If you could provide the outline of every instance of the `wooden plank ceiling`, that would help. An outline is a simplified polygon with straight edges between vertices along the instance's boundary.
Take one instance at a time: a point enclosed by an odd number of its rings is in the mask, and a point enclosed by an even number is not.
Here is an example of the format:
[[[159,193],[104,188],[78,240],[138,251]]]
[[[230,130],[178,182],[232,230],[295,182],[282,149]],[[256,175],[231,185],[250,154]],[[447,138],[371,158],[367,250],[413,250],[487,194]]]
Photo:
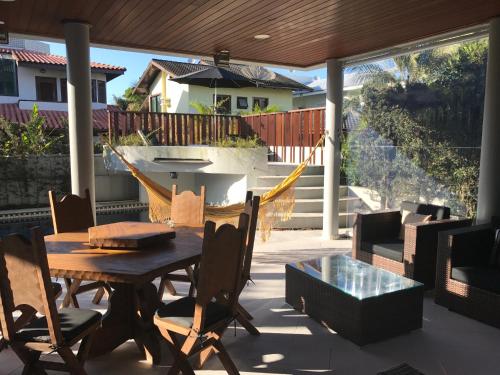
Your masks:
[[[78,19],[92,23],[91,38],[92,43],[202,56],[210,56],[222,49],[229,49],[232,59],[304,67],[322,63],[328,58],[351,56],[486,22],[491,18],[500,14],[500,0],[346,0],[106,0],[17,0],[13,2],[0,2],[0,18],[10,32],[63,39],[62,19]],[[269,39],[259,41],[254,39],[255,34],[270,34]]]

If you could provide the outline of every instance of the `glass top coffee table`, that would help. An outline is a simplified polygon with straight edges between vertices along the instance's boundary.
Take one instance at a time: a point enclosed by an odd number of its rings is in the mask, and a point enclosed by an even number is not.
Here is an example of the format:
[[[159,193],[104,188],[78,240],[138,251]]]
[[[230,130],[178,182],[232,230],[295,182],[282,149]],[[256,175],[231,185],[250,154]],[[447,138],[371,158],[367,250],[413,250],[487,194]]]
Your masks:
[[[360,345],[381,340],[420,328],[422,324],[422,315],[424,286],[420,283],[343,255],[336,255],[298,262],[286,264],[286,301],[293,307],[326,325],[344,337]]]

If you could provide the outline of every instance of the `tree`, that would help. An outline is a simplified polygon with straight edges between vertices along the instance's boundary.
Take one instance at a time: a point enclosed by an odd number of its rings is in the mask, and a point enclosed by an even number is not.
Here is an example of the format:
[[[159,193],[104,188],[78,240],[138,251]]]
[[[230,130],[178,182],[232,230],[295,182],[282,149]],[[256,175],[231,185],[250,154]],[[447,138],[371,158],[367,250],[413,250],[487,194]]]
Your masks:
[[[147,97],[146,95],[135,93],[134,90],[136,85],[134,83],[131,87],[127,88],[122,96],[118,97],[114,96],[115,105],[117,105],[121,110],[126,111],[137,111],[135,112],[141,111],[143,104]]]

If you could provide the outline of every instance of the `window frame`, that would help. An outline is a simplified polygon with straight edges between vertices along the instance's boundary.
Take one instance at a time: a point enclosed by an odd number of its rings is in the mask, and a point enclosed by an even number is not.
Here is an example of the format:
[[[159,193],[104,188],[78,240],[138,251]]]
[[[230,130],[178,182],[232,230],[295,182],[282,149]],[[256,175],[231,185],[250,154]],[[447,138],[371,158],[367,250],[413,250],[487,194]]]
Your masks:
[[[150,95],[150,112],[156,113],[160,113],[162,112],[161,107],[161,96],[160,94],[156,94],[154,95]],[[156,110],[153,109],[153,104],[154,102],[156,106]]]
[[[13,73],[15,78],[14,83],[15,87],[14,88],[13,94],[9,94],[3,93],[5,94],[0,94],[0,96],[19,97],[19,86],[18,71],[18,67],[16,62],[13,58],[9,57],[6,57],[10,55],[4,55],[0,54],[0,60],[9,60],[11,61],[14,68],[14,72]]]
[[[58,81],[56,77],[39,76],[35,76],[36,98],[37,101],[44,102],[58,102]],[[54,100],[48,100],[41,98],[40,82],[41,84],[43,80],[45,83],[49,83],[50,80],[53,84],[53,88]]]
[[[96,79],[97,93],[97,102],[103,104],[107,104],[107,92],[106,81]],[[101,93],[100,88],[102,87],[104,88],[103,93]],[[103,97],[101,97],[101,94],[103,94]]]
[[[230,115],[232,112],[232,96],[227,94],[217,94],[217,98],[216,98],[215,102],[218,103],[223,100],[229,98],[229,100],[225,102],[224,106],[225,110],[229,109],[228,111],[223,113],[219,113],[216,108],[217,115],[218,114]],[[212,94],[212,103],[214,103],[215,94]]]
[[[256,104],[259,104],[259,107],[261,110],[267,108],[269,105],[269,98],[265,97],[253,97],[252,100],[252,110],[254,109]],[[266,101],[266,105],[265,106],[261,106],[260,103],[261,100],[265,100]]]
[[[248,97],[242,96],[237,96],[237,109],[248,109]],[[240,100],[244,100],[245,102],[245,104],[240,104]]]
[[[67,103],[68,99],[67,94],[67,78],[60,78],[60,86],[61,102]]]

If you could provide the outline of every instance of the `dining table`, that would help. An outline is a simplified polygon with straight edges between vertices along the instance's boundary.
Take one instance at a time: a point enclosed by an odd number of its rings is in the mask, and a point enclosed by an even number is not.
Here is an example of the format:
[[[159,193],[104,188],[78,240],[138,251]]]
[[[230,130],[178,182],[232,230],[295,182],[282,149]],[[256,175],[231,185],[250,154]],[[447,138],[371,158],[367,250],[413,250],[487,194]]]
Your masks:
[[[103,317],[101,326],[94,335],[89,354],[90,358],[106,354],[132,338],[144,357],[154,364],[160,364],[162,360],[161,356],[162,339],[153,322],[154,314],[162,303],[153,281],[165,274],[197,264],[201,256],[203,236],[203,227],[175,227],[175,239],[170,239],[146,248],[131,249],[115,249],[95,248],[89,245],[89,235],[87,231],[62,233],[45,236],[45,240],[51,277],[90,281],[100,281],[109,283],[113,290],[108,300],[107,310]]]

